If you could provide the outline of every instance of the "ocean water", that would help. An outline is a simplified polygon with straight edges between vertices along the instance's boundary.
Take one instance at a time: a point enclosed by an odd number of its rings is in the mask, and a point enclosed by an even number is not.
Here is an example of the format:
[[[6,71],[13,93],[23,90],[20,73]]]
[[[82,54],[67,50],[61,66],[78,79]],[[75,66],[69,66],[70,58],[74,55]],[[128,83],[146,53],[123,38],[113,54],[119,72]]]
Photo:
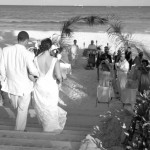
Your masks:
[[[98,15],[101,17],[105,17],[109,15],[113,15],[117,17],[122,23],[124,27],[124,31],[135,33],[149,33],[150,31],[150,7],[120,7],[88,6],[83,6],[85,7],[79,6],[0,6],[0,30],[30,30],[51,31],[56,31],[56,30],[60,31],[63,25],[63,22],[73,17],[79,16],[83,16]],[[79,22],[74,25],[74,31],[91,32],[99,32],[107,30],[107,26],[97,25],[95,25],[91,27],[84,23]]]

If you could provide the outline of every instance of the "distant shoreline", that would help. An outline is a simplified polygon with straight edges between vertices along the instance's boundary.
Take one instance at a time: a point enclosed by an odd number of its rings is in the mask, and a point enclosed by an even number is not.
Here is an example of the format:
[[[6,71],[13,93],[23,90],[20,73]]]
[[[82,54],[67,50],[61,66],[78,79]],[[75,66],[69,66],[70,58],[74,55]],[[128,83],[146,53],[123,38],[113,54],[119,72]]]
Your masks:
[[[143,5],[139,6],[133,6],[129,5],[131,6],[127,5],[123,6],[121,5],[117,6],[113,6],[109,5],[107,6],[103,5],[105,6],[90,5],[41,5],[43,4],[39,5],[41,4],[37,5],[15,5],[11,4],[13,5],[0,4],[0,6],[28,6],[35,7],[33,6],[37,7],[37,6],[41,7],[45,6],[43,7],[54,7],[52,6],[57,7],[106,7],[110,8],[113,7],[111,8],[116,7],[114,8],[119,7],[140,7],[138,8],[143,7],[150,7],[150,6]]]

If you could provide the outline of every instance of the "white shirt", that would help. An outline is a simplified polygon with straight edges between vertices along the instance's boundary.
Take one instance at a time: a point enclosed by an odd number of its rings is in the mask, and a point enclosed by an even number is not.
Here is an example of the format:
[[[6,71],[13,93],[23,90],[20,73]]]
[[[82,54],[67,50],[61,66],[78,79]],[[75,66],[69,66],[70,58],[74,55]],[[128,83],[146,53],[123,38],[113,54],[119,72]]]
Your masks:
[[[127,60],[125,59],[124,61],[120,61],[118,64],[117,62],[119,69],[118,71],[122,71],[126,73],[129,71],[129,64]]]
[[[95,45],[93,44],[94,45],[90,44],[88,47],[88,49],[97,49]]]
[[[77,55],[79,47],[77,46],[79,45],[72,45],[71,49],[71,53],[75,55]]]
[[[38,70],[36,68],[33,62],[33,57],[29,51],[22,45],[18,44],[12,46],[6,47],[3,49],[3,53],[2,58],[0,64],[0,72],[4,79],[4,81],[2,84],[2,91],[8,92],[8,93],[20,96],[22,96],[26,94],[28,94],[32,91],[32,87],[30,79],[28,77],[28,72],[33,75],[35,76],[39,76]]]

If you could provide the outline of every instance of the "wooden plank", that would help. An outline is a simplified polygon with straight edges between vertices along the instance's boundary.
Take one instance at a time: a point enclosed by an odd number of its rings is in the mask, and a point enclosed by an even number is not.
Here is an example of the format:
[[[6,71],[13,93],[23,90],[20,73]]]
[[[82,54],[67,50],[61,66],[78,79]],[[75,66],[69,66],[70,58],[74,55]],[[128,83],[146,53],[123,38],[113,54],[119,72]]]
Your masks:
[[[39,133],[41,132],[26,132],[16,131],[0,130],[0,137],[11,138],[26,139],[41,140],[39,139],[46,140],[51,140],[66,141],[70,141],[81,142],[85,137],[84,135],[66,134],[60,133],[60,134],[52,132],[47,133],[45,132]]]
[[[79,149],[80,143],[80,142],[64,141],[55,141],[47,140],[43,140],[35,139],[37,140],[30,139],[26,139],[10,138],[4,138],[0,137],[0,145],[6,145],[21,146],[36,147],[52,148],[57,148],[66,147],[66,149],[69,148],[72,150],[76,150]]]
[[[63,132],[61,133],[66,134],[74,134],[81,135],[85,135],[90,132],[88,131],[79,131],[67,130],[63,130]],[[26,127],[28,128],[26,128],[28,132],[38,132],[43,133],[42,128]],[[0,130],[14,130],[14,126],[13,126],[9,125],[11,126],[7,125],[0,125]]]
[[[43,148],[39,147],[41,148],[37,147],[30,147],[16,146],[4,145],[0,145],[0,150],[66,150],[70,150],[68,147],[68,149],[65,147],[66,148],[61,147],[63,148]]]
[[[65,130],[69,130],[80,131],[87,131],[91,130],[92,126],[85,127],[81,126],[69,125],[71,126],[67,125],[65,126]],[[13,119],[8,119],[4,118],[6,119],[2,118],[4,119],[0,119],[0,125],[8,125],[9,126],[10,125],[15,126],[15,120]],[[27,127],[29,127],[42,128],[42,126],[37,123],[39,122],[28,122],[27,125]]]

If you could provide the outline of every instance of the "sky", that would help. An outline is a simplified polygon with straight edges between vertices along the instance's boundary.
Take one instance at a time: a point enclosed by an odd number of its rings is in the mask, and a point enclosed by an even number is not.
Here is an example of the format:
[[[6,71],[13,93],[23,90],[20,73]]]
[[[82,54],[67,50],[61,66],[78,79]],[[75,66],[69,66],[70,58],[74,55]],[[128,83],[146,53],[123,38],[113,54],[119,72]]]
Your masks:
[[[94,6],[150,6],[150,0],[0,0],[0,5],[61,5],[59,6],[64,5],[77,5]]]

